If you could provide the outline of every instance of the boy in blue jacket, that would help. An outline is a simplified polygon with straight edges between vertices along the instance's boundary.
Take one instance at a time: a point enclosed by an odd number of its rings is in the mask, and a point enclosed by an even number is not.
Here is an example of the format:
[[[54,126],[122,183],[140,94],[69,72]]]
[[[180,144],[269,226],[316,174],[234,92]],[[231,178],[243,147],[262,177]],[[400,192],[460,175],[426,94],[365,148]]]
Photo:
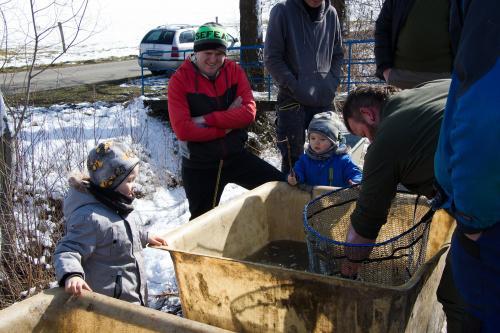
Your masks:
[[[354,184],[360,183],[362,178],[362,173],[358,166],[354,164],[347,152],[347,147],[343,142],[343,138],[341,132],[343,125],[339,118],[335,113],[329,111],[316,114],[311,121],[308,128],[308,142],[306,150],[295,164],[293,170],[288,176],[288,184],[293,185],[300,183],[304,183],[311,186],[321,185],[339,187],[347,187]]]

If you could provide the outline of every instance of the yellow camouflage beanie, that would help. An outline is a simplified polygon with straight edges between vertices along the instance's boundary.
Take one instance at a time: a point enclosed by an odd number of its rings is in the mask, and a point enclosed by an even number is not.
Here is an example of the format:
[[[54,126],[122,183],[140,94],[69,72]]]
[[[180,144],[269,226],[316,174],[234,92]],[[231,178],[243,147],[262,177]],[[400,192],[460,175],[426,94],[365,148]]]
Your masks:
[[[119,186],[122,181],[128,177],[128,176],[139,162],[139,158],[134,154],[129,146],[124,143],[115,141],[107,141],[101,143],[89,152],[87,160],[87,167],[91,182],[95,185],[100,187],[114,190]]]

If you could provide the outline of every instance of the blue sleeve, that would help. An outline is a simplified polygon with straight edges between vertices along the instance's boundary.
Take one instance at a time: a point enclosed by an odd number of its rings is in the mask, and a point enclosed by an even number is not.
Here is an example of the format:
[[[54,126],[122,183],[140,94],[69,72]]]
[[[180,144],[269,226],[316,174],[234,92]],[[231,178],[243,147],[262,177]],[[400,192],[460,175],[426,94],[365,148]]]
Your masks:
[[[449,143],[448,171],[440,170],[447,172],[449,176],[448,194],[451,198],[450,208],[457,221],[464,226],[475,229],[483,229],[493,225],[500,221],[500,122],[500,113],[498,109],[500,102],[500,93],[497,86],[500,79],[500,60],[498,60],[494,68],[484,77],[474,84],[461,96],[457,98],[453,109],[447,109],[443,126],[448,132],[443,134],[448,137]]]
[[[462,15],[463,25],[458,37],[458,49],[454,65],[452,80],[435,159],[435,171],[436,179],[448,197],[443,206],[453,214],[461,228],[467,232],[475,232],[492,226],[500,221],[500,155],[499,151],[500,135],[500,93],[497,85],[500,80],[500,44],[497,39],[500,34],[500,13],[497,0],[460,2]]]
[[[296,175],[296,179],[298,183],[305,183],[306,181],[306,163],[305,159],[307,158],[305,154],[302,154],[295,164],[293,169],[294,169]]]
[[[342,177],[345,184],[349,184],[348,180],[354,181],[353,182],[358,184],[361,182],[362,178],[362,172],[358,166],[353,162],[350,156],[350,155],[347,154],[342,157],[342,163],[343,177]]]

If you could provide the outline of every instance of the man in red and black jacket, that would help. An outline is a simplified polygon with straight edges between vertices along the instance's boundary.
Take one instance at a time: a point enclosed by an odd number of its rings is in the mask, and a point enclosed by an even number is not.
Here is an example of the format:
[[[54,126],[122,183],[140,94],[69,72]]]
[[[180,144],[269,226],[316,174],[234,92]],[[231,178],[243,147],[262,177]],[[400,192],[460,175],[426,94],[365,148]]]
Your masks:
[[[192,219],[211,209],[219,202],[224,186],[228,183],[235,183],[248,189],[252,189],[269,181],[284,180],[283,174],[271,165],[245,150],[247,136],[246,128],[255,120],[256,106],[248,80],[242,68],[231,60],[226,59],[227,38],[223,27],[213,22],[202,25],[196,32],[194,46],[194,54],[182,64],[170,80],[168,88],[168,110],[172,127],[179,141],[182,158],[182,177]]]

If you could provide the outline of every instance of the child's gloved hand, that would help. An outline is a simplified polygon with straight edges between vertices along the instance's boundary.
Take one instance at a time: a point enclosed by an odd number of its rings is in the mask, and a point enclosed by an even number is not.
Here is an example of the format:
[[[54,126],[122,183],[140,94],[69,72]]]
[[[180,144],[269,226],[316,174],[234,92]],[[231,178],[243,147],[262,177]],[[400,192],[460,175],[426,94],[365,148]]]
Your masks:
[[[295,176],[293,175],[295,174],[290,173],[287,178],[288,183],[293,186],[297,185],[297,181]]]

